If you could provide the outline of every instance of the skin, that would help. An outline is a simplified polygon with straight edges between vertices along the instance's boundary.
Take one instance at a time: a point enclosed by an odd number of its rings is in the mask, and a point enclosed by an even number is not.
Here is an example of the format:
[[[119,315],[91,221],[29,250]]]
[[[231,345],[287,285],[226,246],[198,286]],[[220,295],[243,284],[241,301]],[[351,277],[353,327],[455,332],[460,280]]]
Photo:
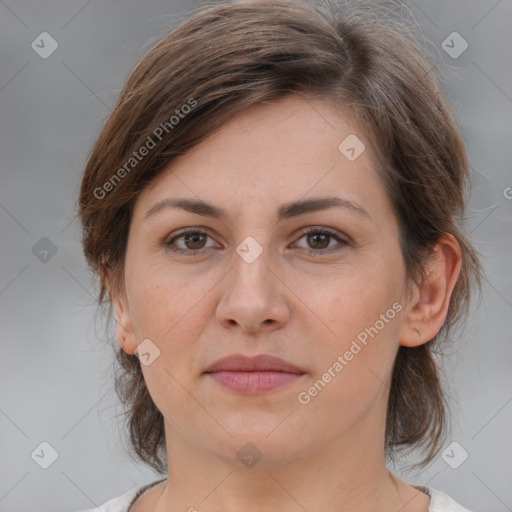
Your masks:
[[[364,132],[326,101],[291,96],[271,104],[251,108],[228,123],[221,130],[177,160],[140,193],[135,204],[129,234],[123,280],[119,287],[110,286],[116,314],[118,341],[126,352],[134,353],[142,340],[149,339],[161,352],[151,364],[141,366],[151,396],[164,417],[170,479],[150,489],[135,502],[132,512],[194,510],[216,512],[276,510],[285,511],[428,511],[428,495],[388,473],[384,455],[384,430],[388,392],[394,358],[400,345],[417,346],[433,338],[445,321],[449,299],[460,270],[460,247],[451,235],[442,236],[424,282],[413,286],[411,294],[405,294],[406,278],[397,221],[382,181],[374,170],[369,147],[354,161],[349,161],[337,148],[347,135],[354,134],[364,141]],[[218,358],[235,353],[248,355],[269,354],[285,359],[303,370],[304,376],[287,386],[259,395],[240,394],[223,388],[202,373]],[[403,307],[306,406],[298,401],[298,393],[308,390],[349,347],[358,334],[374,324],[397,302]],[[286,202],[334,195],[352,201],[367,212],[367,216],[347,207],[336,207],[277,221],[277,208]],[[223,221],[170,207],[143,218],[158,201],[179,197],[205,201],[228,210]],[[264,251],[249,264],[235,250],[247,236],[253,237]],[[188,251],[188,255],[170,251],[166,244],[182,228],[198,228],[207,233],[197,240],[174,239],[174,247]],[[248,441],[255,445],[263,457],[252,467],[245,467],[236,454]],[[342,241],[303,235],[307,227],[333,230]],[[330,253],[317,253],[327,247]]]

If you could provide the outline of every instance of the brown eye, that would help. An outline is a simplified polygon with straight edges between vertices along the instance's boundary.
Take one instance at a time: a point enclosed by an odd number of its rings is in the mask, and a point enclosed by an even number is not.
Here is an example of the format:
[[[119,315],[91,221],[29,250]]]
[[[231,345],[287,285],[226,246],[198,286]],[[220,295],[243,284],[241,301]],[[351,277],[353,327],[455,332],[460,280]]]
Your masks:
[[[198,233],[193,233],[184,235],[184,242],[187,248],[194,250],[202,249],[204,245],[205,241],[205,235],[202,233],[196,232]]]
[[[339,250],[345,246],[349,245],[348,241],[342,238],[336,233],[324,228],[322,229],[315,228],[303,233],[299,240],[305,239],[307,245],[306,247],[298,245],[298,247],[304,250],[309,254],[316,255],[332,252]],[[337,244],[331,245],[333,241],[338,242]]]
[[[171,251],[176,252],[187,253],[193,255],[209,248],[206,246],[207,240],[212,238],[207,233],[195,230],[189,230],[173,237],[165,242],[165,246]]]
[[[308,243],[312,248],[317,249],[323,249],[327,248],[332,237],[331,235],[318,232],[314,232],[316,233],[306,235]]]

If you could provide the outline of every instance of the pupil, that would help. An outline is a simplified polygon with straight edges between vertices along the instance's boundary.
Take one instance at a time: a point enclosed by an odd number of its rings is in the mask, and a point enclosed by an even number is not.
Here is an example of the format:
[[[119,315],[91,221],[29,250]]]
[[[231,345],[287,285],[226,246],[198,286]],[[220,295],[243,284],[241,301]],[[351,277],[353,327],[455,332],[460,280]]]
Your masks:
[[[322,249],[327,247],[328,245],[328,241],[329,235],[323,234],[313,234],[315,235],[310,235],[310,240],[319,237],[322,239],[323,239],[323,245],[321,240],[320,243],[321,247],[315,247]],[[315,243],[317,242],[313,242],[313,246]]]
[[[197,238],[202,238],[203,236],[202,234],[198,233],[195,233],[187,235],[185,239],[187,244],[192,240],[192,244],[199,243],[200,246],[201,244],[201,242],[199,242],[198,243]],[[199,249],[202,247],[196,247],[198,246],[194,247],[188,247],[190,248],[195,249]],[[195,238],[195,241],[192,239]]]

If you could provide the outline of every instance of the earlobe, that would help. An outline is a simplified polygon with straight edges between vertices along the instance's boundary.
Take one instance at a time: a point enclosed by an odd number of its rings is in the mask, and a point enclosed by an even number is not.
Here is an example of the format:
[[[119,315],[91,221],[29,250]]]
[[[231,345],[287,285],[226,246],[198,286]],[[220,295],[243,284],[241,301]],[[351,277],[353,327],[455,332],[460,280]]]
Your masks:
[[[119,344],[125,352],[133,355],[137,347],[136,340],[130,323],[129,327],[124,316],[119,314],[117,309],[115,306],[115,314],[116,336]]]
[[[107,273],[102,271],[102,276],[109,292],[114,310],[115,316],[115,323],[116,337],[119,344],[126,353],[133,354],[137,348],[137,344],[132,322],[127,298],[124,290],[118,290],[118,287],[114,286]]]
[[[459,243],[453,235],[446,233],[440,237],[434,248],[434,255],[426,267],[425,277],[421,283],[416,285],[407,309],[400,337],[400,345],[412,347],[426,343],[435,337],[442,327],[446,319],[451,296],[459,275],[461,266],[461,251]]]
[[[118,342],[125,352],[132,354],[134,353],[137,347],[137,343],[127,305],[123,298],[118,297],[112,298],[115,314],[116,336]]]

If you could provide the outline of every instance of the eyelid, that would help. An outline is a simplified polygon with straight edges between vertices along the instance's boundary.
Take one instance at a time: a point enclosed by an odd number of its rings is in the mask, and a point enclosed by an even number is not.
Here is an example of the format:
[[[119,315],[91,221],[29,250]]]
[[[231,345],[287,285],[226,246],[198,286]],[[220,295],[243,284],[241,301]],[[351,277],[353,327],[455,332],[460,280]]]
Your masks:
[[[352,246],[352,241],[345,235],[331,228],[323,226],[310,226],[305,228],[299,232],[297,240],[294,244],[295,244],[306,235],[313,233],[318,233],[325,234],[338,241],[337,245],[323,249],[299,248],[313,255],[319,255],[337,252],[346,246]]]
[[[208,228],[201,226],[194,227],[184,228],[174,231],[169,235],[164,238],[163,243],[166,247],[170,248],[171,242],[188,234],[196,234],[194,233],[205,235],[211,239],[215,241],[215,239]],[[191,253],[204,251],[204,249],[198,249],[197,251],[181,249],[171,249],[177,252],[181,251]]]
[[[314,233],[319,232],[331,235],[332,237],[337,239],[341,242],[350,243],[350,240],[348,236],[341,233],[335,229],[324,226],[309,226],[309,227],[301,229],[296,236],[299,236],[299,238],[310,233]]]
[[[179,236],[194,232],[197,232],[207,234],[211,237],[211,232],[210,228],[203,226],[192,226],[190,227],[186,227],[178,229],[174,231],[165,237],[165,241],[170,241],[175,238]]]

